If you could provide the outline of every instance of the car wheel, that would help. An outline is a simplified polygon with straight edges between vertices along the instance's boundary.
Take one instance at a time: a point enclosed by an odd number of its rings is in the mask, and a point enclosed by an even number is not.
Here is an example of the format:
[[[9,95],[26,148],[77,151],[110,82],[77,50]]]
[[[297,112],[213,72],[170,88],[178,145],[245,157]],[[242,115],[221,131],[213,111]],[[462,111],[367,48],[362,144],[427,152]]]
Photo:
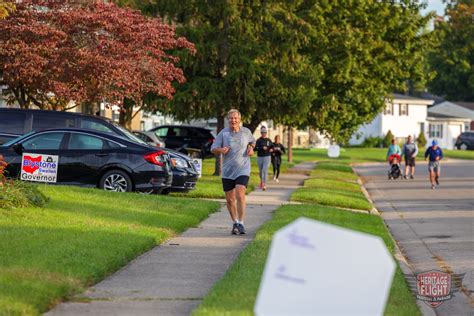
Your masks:
[[[459,149],[462,150],[467,150],[468,148],[467,144],[463,143],[459,145]]]
[[[103,175],[98,186],[102,189],[107,191],[124,192],[128,192],[132,191],[132,183],[131,179],[127,173],[123,171],[119,170],[110,170]]]
[[[163,195],[169,195],[170,191],[169,189],[165,189],[160,193]]]

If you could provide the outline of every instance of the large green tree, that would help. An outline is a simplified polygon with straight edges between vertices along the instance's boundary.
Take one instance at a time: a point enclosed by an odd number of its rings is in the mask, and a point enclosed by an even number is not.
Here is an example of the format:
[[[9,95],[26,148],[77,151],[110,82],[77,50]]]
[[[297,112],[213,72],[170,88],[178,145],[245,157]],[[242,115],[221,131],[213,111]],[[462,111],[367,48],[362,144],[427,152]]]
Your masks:
[[[423,17],[419,14],[423,4],[409,0],[393,2],[370,0],[348,1],[339,0],[259,1],[231,0],[213,2],[194,0],[163,0],[155,3],[148,1],[143,3],[142,10],[152,15],[161,15],[177,25],[177,31],[196,44],[197,55],[182,58],[187,82],[179,88],[170,106],[162,107],[180,119],[219,117],[222,126],[224,113],[231,107],[239,108],[244,116],[244,122],[251,128],[255,128],[259,122],[266,119],[292,126],[311,126],[338,141],[347,140],[360,124],[370,121],[383,107],[391,92],[406,90],[408,81],[424,82],[426,73],[423,68],[425,51],[430,46],[430,35],[423,32],[431,16]],[[129,4],[134,2],[123,0]]]
[[[436,72],[436,77],[428,84],[430,91],[453,101],[474,101],[474,0],[465,0],[463,1],[456,1],[449,4],[446,10],[446,17],[444,21],[438,21],[435,25],[434,33],[439,44],[430,55],[429,62],[431,69]]]

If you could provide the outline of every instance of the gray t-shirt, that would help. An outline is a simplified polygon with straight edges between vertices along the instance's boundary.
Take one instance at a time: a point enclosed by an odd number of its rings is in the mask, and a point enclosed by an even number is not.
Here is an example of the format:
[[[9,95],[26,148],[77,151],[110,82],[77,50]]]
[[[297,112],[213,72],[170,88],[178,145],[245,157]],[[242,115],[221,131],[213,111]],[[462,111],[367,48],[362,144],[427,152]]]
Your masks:
[[[211,148],[211,150],[222,147],[231,147],[227,154],[223,155],[222,178],[230,179],[234,180],[240,176],[250,176],[251,168],[250,158],[247,154],[247,147],[249,143],[255,144],[255,139],[251,132],[248,128],[243,127],[242,126],[238,132],[233,132],[228,128],[224,128],[217,136]]]

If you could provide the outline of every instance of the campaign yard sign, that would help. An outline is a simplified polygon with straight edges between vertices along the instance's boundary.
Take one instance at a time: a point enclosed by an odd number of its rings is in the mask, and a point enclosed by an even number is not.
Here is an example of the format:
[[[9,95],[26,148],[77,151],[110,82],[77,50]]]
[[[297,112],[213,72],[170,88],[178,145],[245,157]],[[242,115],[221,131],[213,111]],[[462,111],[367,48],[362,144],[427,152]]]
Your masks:
[[[23,180],[41,182],[57,182],[58,160],[58,156],[54,155],[41,154],[23,153],[22,157],[21,172],[20,179]]]
[[[301,217],[278,231],[273,238],[254,309],[255,315],[383,315],[396,264],[381,238]]]

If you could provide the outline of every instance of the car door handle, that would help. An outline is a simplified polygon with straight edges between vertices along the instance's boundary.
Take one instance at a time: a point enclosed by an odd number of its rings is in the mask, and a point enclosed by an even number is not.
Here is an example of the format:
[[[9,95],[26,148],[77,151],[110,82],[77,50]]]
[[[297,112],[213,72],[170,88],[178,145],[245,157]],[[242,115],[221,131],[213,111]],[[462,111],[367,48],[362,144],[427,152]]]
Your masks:
[[[104,157],[110,155],[107,153],[97,153],[96,156],[100,157]]]

